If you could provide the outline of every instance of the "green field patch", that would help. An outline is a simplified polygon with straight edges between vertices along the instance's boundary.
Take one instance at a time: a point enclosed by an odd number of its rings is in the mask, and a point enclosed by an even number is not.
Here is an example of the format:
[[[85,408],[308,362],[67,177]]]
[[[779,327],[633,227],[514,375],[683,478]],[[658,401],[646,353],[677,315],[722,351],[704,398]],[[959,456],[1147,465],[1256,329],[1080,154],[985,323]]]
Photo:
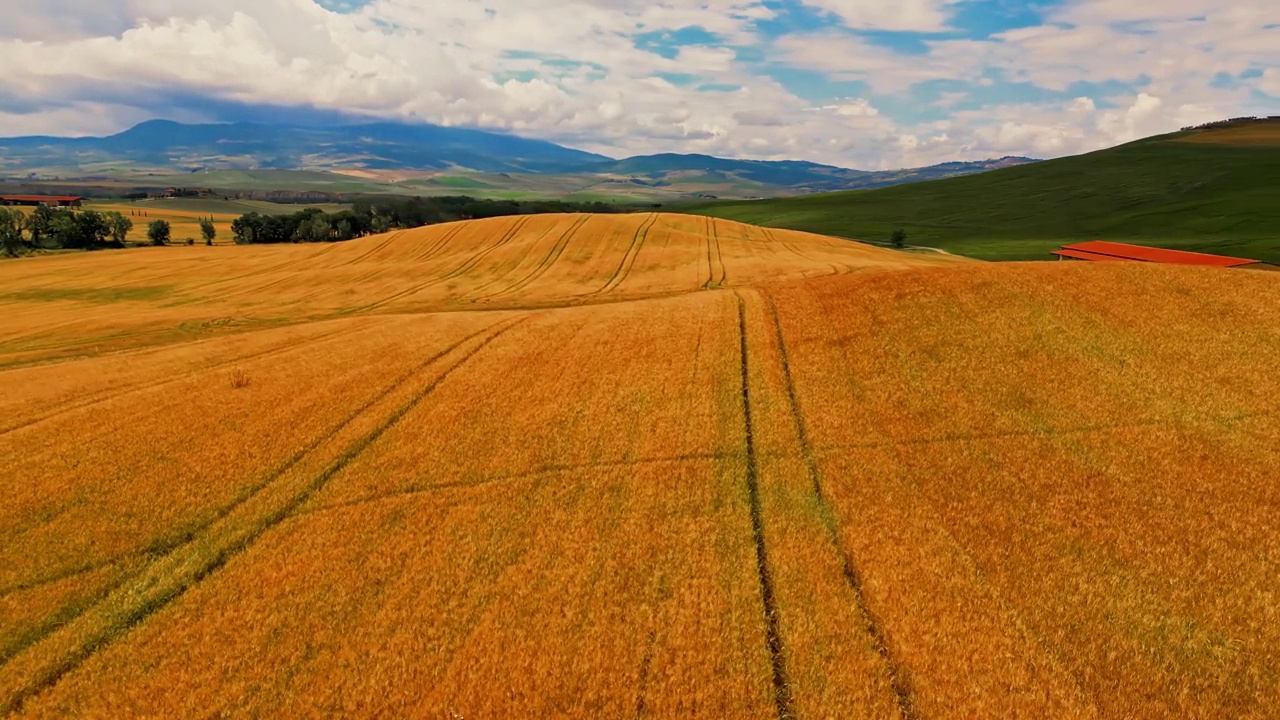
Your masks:
[[[827,193],[780,199],[707,203],[690,206],[684,211],[772,227],[807,231],[852,239],[885,242],[898,227],[907,231],[909,244],[928,246],[987,260],[1046,260],[1060,244],[1099,239],[1230,255],[1280,263],[1280,206],[1274,178],[1280,177],[1280,147],[1245,147],[1180,141],[1177,135],[1147,139],[1104,151],[962,177],[873,190]]]
[[[434,179],[436,184],[443,187],[462,189],[483,189],[494,188],[494,185],[473,178],[457,176],[443,176]]]

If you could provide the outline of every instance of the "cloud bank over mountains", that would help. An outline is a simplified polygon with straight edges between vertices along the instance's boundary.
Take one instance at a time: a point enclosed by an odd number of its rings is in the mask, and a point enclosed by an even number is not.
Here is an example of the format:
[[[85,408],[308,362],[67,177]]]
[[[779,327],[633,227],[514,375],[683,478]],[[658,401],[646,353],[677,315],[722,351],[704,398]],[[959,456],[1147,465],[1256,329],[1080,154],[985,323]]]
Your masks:
[[[616,156],[671,151],[762,159],[801,159],[873,169],[1016,154],[1049,157],[1085,151],[1226,116],[1280,112],[1280,8],[1271,0],[891,0],[219,0],[99,0],[95,2],[0,0],[11,5],[0,33],[0,134],[108,134],[154,116],[182,120],[382,118],[502,130]]]

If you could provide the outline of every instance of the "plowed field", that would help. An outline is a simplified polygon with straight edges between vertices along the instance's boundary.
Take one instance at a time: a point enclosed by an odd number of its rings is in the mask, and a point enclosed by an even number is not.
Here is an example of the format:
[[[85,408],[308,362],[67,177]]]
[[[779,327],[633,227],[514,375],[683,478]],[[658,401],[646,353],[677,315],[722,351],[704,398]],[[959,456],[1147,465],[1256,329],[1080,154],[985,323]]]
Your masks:
[[[983,265],[690,216],[509,218],[441,226],[329,246],[164,248],[0,262],[0,713],[21,717],[705,717],[710,718],[1273,717],[1280,702],[1280,533],[1280,404],[1273,364],[1280,355],[1280,274],[1249,271],[1080,263]]]

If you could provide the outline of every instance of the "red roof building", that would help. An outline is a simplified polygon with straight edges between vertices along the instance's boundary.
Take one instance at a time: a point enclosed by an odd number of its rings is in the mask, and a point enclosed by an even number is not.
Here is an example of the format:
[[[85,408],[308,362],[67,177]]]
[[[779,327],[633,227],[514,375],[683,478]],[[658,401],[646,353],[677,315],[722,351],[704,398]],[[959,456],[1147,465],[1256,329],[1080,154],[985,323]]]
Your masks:
[[[0,205],[37,206],[43,205],[57,207],[79,207],[85,198],[77,196],[18,195],[0,195]]]
[[[1062,258],[1091,261],[1129,261],[1228,268],[1259,264],[1260,261],[1255,260],[1210,254],[1166,249],[1105,241],[1090,241],[1066,246],[1052,253]]]

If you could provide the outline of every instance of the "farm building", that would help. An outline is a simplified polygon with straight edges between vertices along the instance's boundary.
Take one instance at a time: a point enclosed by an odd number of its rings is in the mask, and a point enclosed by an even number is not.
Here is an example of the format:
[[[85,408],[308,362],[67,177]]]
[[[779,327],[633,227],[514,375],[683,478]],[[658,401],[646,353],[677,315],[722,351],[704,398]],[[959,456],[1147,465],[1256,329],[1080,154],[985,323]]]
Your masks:
[[[0,195],[0,205],[25,206],[79,207],[82,205],[84,198],[77,196],[16,195]]]
[[[1090,241],[1065,246],[1052,253],[1062,259],[1102,262],[1121,261],[1128,261],[1229,268],[1236,267],[1261,265],[1260,261],[1212,254],[1165,249],[1105,241]]]

